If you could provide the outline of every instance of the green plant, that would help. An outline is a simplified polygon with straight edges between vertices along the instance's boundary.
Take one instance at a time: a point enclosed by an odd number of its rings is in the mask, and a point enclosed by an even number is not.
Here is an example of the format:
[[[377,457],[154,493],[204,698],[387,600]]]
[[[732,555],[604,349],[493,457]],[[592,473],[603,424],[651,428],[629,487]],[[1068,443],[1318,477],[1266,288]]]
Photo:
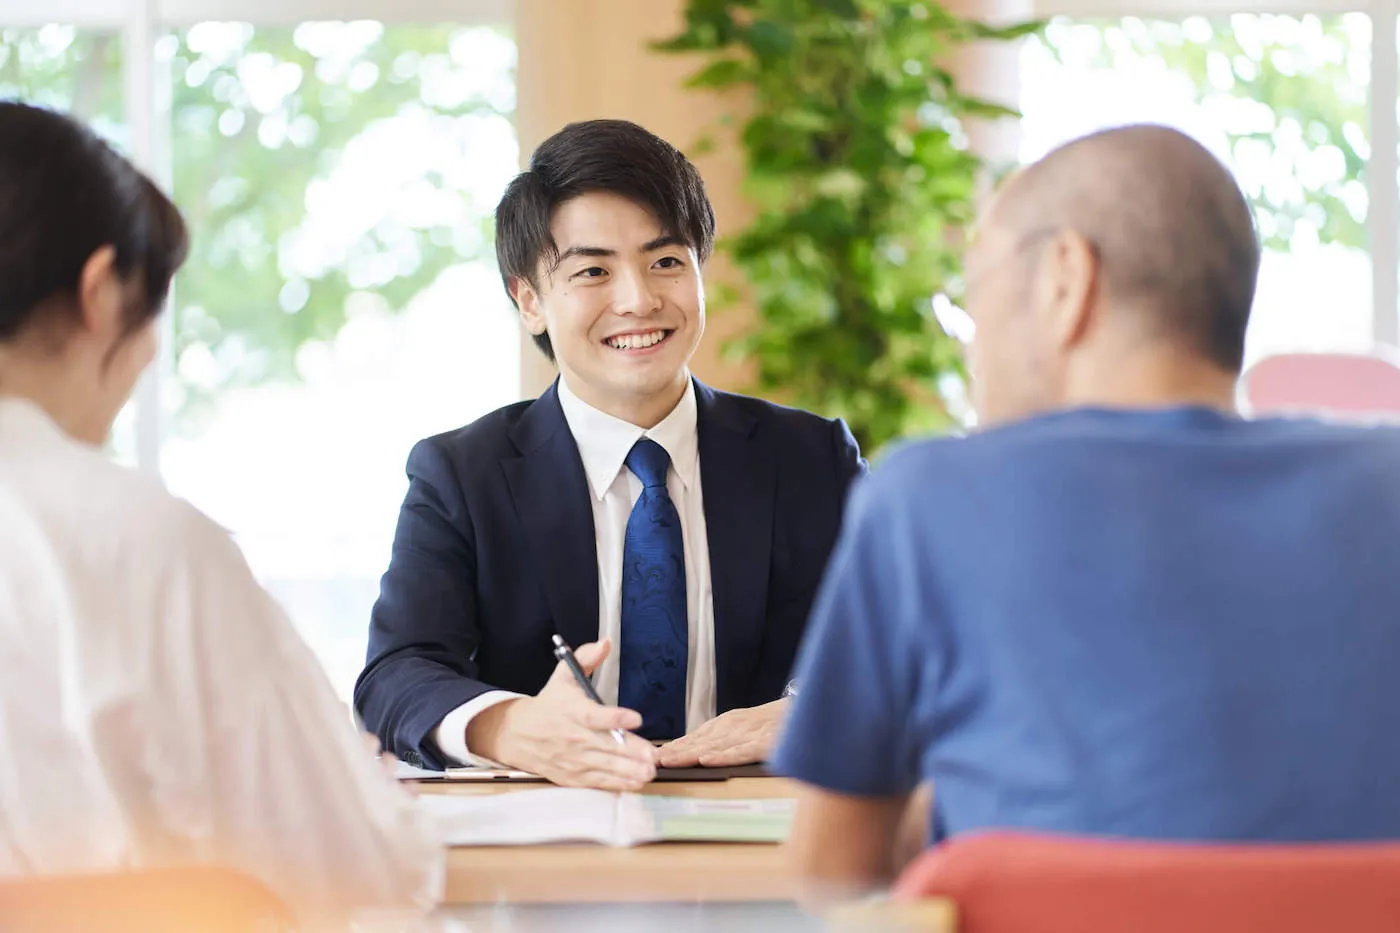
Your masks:
[[[687,83],[699,89],[746,88],[740,138],[746,162],[745,195],[758,212],[753,224],[721,243],[745,278],[758,312],[759,323],[733,348],[754,358],[761,390],[776,390],[797,404],[847,419],[863,449],[872,452],[891,439],[949,423],[938,388],[939,377],[961,374],[961,353],[932,314],[931,297],[939,291],[956,291],[963,230],[970,224],[983,163],[966,148],[963,119],[1015,117],[1014,111],[962,93],[942,61],[959,45],[979,39],[1013,39],[1036,30],[1038,23],[996,28],[955,16],[938,4],[921,0],[689,0],[684,32],[656,47],[663,52],[701,53],[710,59]]]

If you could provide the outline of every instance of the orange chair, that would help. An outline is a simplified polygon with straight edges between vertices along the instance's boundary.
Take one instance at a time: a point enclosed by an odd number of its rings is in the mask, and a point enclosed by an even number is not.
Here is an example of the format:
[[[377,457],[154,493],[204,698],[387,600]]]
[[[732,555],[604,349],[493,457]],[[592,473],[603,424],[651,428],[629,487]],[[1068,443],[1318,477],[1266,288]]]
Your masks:
[[[1007,832],[987,832],[960,837],[919,857],[895,884],[894,899],[947,898],[956,904],[959,933],[1334,933],[1395,933],[1400,930],[1400,843],[1280,845],[1191,844],[1120,841]]]
[[[1283,354],[1261,360],[1244,374],[1241,385],[1247,408],[1256,416],[1301,414],[1326,416],[1343,420],[1392,420],[1400,416],[1400,364],[1394,351],[1378,347],[1372,354],[1316,353]]]
[[[262,884],[235,873],[211,867],[154,871],[73,876],[0,879],[0,930],[4,933],[234,933],[275,933],[295,929],[287,909]]]

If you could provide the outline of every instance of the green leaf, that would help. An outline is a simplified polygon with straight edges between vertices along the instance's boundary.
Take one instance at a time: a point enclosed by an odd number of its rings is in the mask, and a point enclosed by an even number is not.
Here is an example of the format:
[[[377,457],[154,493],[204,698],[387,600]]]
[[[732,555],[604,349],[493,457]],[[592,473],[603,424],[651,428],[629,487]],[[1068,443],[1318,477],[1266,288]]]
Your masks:
[[[971,37],[978,39],[1005,41],[1014,41],[1028,36],[1041,34],[1048,21],[1044,20],[1033,20],[1006,26],[995,26],[980,22],[972,21],[964,21]]]
[[[746,62],[731,58],[721,58],[712,62],[685,81],[685,86],[692,88],[705,88],[718,89],[725,88],[751,80],[752,69]]]
[[[989,118],[1017,118],[1021,115],[1016,109],[980,98],[965,96],[958,94],[950,94],[947,102],[950,109],[962,116]]]
[[[757,20],[743,32],[745,42],[759,59],[773,59],[788,53],[794,48],[795,38],[791,28],[770,20]]]

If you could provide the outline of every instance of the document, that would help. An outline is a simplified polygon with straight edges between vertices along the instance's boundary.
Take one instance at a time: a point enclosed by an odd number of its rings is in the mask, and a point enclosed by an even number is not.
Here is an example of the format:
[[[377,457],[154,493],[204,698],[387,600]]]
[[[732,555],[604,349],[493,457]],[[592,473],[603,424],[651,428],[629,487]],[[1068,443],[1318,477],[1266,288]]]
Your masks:
[[[790,799],[710,799],[611,793],[597,790],[553,788],[483,796],[424,794],[417,803],[438,826],[445,845],[526,845],[546,843],[587,842],[623,847],[663,841],[777,843],[787,839],[796,802]]]

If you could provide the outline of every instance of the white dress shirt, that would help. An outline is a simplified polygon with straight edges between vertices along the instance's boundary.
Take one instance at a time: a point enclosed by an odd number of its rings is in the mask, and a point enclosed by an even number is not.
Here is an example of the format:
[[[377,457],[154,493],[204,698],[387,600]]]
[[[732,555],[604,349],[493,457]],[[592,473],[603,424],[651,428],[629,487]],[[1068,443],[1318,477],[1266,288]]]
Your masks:
[[[0,397],[0,747],[0,876],[46,875],[208,864],[229,867],[260,879],[308,920],[389,907],[427,907],[441,897],[444,856],[434,831],[373,758],[318,663],[276,604],[256,582],[229,534],[149,477],[109,463],[99,451],[70,439],[37,405]]]
[[[644,436],[664,447],[671,460],[666,486],[680,517],[684,546],[689,635],[687,662],[687,731],[692,731],[716,715],[716,675],[710,565],[698,452],[697,409],[693,382],[688,382],[684,395],[669,415],[650,430],[642,428],[591,407],[576,396],[561,377],[558,392],[564,416],[577,445],[590,488],[598,561],[599,635],[612,641],[612,650],[592,678],[603,702],[617,703],[622,638],[621,591],[624,541],[628,518],[644,487],[624,462],[633,445]],[[475,714],[520,694],[492,690],[449,713],[434,733],[439,748],[449,757],[467,764],[492,764],[470,753],[465,741],[466,728]]]

